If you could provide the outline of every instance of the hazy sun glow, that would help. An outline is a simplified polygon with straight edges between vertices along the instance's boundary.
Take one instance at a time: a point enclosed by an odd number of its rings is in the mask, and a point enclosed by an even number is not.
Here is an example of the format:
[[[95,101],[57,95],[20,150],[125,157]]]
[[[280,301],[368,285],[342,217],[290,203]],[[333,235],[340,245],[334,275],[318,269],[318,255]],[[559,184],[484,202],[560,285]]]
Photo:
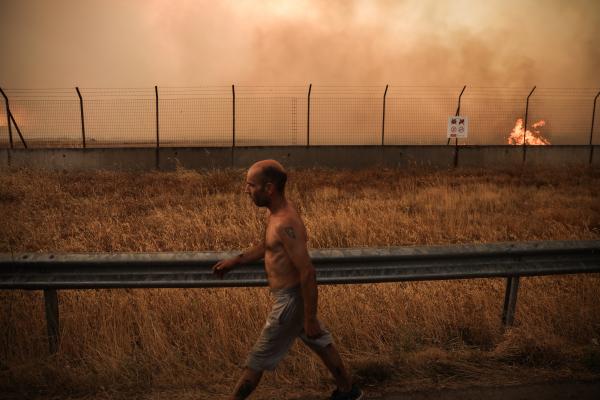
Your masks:
[[[264,7],[257,7],[255,1],[246,1],[242,3],[246,7],[253,9],[263,9],[267,14],[271,14],[272,17],[282,17],[301,18],[310,15],[311,6],[308,1],[304,0],[291,1],[271,0],[264,1]]]

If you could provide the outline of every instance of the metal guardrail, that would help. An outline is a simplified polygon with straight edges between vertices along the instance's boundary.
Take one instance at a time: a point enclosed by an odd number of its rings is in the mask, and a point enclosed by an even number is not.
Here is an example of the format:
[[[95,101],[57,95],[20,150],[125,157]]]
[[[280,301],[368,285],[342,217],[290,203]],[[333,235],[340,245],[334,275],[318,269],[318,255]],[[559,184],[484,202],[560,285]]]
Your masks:
[[[520,276],[533,276],[600,272],[600,241],[554,241],[548,242],[507,243],[464,245],[379,248],[325,249],[310,251],[317,273],[317,279],[320,284],[346,284],[506,277],[507,283],[502,318],[504,326],[513,324]],[[45,291],[46,313],[51,353],[58,349],[58,289],[137,288],[201,288],[263,286],[267,285],[262,263],[254,263],[238,267],[220,279],[213,274],[211,267],[219,260],[237,254],[230,252],[190,252],[186,253],[48,254],[0,254],[0,289],[41,289]]]

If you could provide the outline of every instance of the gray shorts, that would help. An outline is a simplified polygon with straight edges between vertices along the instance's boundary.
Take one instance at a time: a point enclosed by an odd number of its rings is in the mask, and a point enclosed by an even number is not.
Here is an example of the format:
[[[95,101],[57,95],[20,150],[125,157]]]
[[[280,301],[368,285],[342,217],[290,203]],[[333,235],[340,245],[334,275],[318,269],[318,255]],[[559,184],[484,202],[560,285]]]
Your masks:
[[[244,365],[254,371],[273,370],[288,351],[297,337],[300,337],[305,344],[314,350],[322,349],[333,343],[332,336],[319,321],[323,335],[315,339],[308,338],[304,331],[304,305],[300,285],[296,287],[271,291],[275,302],[259,338],[252,349]]]

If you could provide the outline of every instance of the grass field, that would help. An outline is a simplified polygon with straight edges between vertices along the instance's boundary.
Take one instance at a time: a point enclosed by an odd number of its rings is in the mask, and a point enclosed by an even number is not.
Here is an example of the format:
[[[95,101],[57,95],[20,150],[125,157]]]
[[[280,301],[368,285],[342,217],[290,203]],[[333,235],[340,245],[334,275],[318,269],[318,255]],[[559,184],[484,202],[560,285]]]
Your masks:
[[[547,379],[600,377],[600,276],[594,275],[528,278],[521,281],[515,327],[503,332],[500,322],[505,281],[493,279],[320,287],[319,317],[328,325],[357,380],[366,387],[395,386],[403,389],[452,386],[470,382],[487,384],[525,382]],[[163,289],[59,291],[62,344],[58,355],[48,356],[41,292],[0,291],[0,391],[18,396],[91,395],[117,397],[121,394],[178,388],[192,391],[195,398],[216,398],[231,390],[240,366],[261,329],[271,302],[266,288],[231,289]],[[600,172],[581,169],[484,171],[462,169],[446,171],[375,169],[354,171],[292,170],[287,193],[305,218],[312,248],[374,246],[392,246],[511,241],[600,239]],[[153,172],[138,174],[110,172],[59,173],[22,170],[0,173],[0,252],[91,252],[232,250],[247,247],[260,237],[264,216],[242,192],[244,170]],[[274,373],[266,374],[255,398],[278,398],[328,391],[333,383],[315,357],[298,342]]]

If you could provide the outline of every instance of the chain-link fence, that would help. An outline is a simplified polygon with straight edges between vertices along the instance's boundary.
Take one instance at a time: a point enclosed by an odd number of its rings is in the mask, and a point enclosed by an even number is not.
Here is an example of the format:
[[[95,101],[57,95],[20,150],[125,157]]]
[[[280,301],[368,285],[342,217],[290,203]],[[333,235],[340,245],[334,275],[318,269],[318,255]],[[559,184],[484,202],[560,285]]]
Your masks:
[[[468,138],[459,139],[458,144],[483,145],[509,144],[508,138],[521,119],[528,129],[534,129],[551,144],[600,144],[600,118],[594,118],[599,89],[398,86],[394,85],[335,86],[327,85],[275,86],[226,85],[227,86],[130,88],[6,89],[2,91],[4,103],[0,109],[0,147],[157,147],[197,146],[218,147],[241,146],[396,145],[432,145],[449,143],[446,136],[448,117],[458,113],[469,120]]]

